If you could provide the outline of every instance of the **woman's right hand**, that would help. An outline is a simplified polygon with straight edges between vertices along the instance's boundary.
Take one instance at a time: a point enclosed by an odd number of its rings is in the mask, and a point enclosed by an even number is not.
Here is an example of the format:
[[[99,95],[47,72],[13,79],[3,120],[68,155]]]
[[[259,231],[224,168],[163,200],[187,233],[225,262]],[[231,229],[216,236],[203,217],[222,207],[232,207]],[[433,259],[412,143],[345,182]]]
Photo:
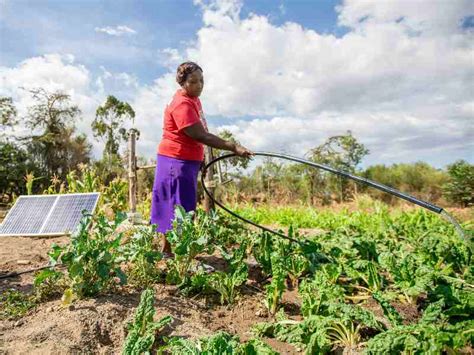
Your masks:
[[[235,154],[241,157],[249,158],[255,154],[250,150],[240,145],[236,144],[234,150],[233,150]]]

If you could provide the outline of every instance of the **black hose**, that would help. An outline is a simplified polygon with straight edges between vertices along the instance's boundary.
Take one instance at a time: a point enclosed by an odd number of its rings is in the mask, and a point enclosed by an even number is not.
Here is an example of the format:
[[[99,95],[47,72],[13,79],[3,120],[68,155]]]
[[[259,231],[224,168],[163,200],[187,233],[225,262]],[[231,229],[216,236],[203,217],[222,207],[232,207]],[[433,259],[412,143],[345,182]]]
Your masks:
[[[62,266],[62,264],[58,264],[54,266],[48,265],[39,267],[17,272],[16,271],[5,274],[0,274],[0,280],[15,277],[24,274],[31,273],[37,271],[38,271],[49,268],[53,268]]]
[[[254,153],[255,156],[263,156],[280,158],[304,164],[312,167],[321,169],[366,185],[393,195],[420,206],[438,214],[442,212],[442,208],[421,200],[390,187],[370,180],[365,178],[354,175],[347,172],[341,171],[328,166],[303,159],[284,154],[259,151]],[[294,242],[300,243],[300,241],[278,232],[272,230],[249,220],[232,211],[219,202],[211,195],[206,186],[204,180],[205,174],[208,168],[219,161],[237,156],[236,154],[231,153],[216,158],[207,164],[204,168],[201,176],[201,180],[204,191],[214,203],[230,214],[239,219],[258,228]]]

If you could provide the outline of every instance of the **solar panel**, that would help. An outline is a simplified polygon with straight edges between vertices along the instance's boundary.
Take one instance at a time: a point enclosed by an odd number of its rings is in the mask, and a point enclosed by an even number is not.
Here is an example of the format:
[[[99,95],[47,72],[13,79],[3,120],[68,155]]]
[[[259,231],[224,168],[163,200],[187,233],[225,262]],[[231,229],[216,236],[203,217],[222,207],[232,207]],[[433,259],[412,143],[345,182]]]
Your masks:
[[[82,193],[80,194],[38,195],[20,196],[10,211],[9,211],[0,227],[0,236],[30,236],[53,235],[62,235],[74,232],[78,225],[82,217],[82,211],[86,210],[90,213],[94,212],[100,193]]]

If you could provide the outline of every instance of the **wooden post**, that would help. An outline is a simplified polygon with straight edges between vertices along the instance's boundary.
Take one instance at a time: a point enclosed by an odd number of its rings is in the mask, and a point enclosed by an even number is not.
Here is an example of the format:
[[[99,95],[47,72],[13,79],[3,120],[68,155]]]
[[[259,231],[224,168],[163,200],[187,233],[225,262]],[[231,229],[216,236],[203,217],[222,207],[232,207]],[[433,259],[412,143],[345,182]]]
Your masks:
[[[221,161],[218,161],[216,165],[217,165],[217,169],[218,179],[219,184],[222,184],[223,180],[223,176],[222,172]]]
[[[129,133],[129,162],[128,166],[129,188],[129,197],[130,213],[136,213],[136,207],[137,185],[137,177],[136,154],[136,130],[132,128]]]
[[[213,181],[214,175],[214,164],[207,171],[204,179],[206,186],[211,195],[214,196],[215,188],[215,182]],[[204,198],[204,208],[206,213],[210,213],[215,208],[214,203],[205,193]],[[205,146],[205,162],[206,164],[213,160],[212,148],[208,146]]]

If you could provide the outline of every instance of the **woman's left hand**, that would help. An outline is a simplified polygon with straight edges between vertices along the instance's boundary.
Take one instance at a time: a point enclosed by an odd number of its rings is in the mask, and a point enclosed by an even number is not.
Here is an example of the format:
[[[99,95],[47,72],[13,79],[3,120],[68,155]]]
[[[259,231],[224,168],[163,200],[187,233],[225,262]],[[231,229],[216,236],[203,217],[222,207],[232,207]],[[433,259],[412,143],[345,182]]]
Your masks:
[[[236,145],[234,151],[235,154],[241,157],[249,158],[255,154],[250,150],[244,147],[237,144]]]

